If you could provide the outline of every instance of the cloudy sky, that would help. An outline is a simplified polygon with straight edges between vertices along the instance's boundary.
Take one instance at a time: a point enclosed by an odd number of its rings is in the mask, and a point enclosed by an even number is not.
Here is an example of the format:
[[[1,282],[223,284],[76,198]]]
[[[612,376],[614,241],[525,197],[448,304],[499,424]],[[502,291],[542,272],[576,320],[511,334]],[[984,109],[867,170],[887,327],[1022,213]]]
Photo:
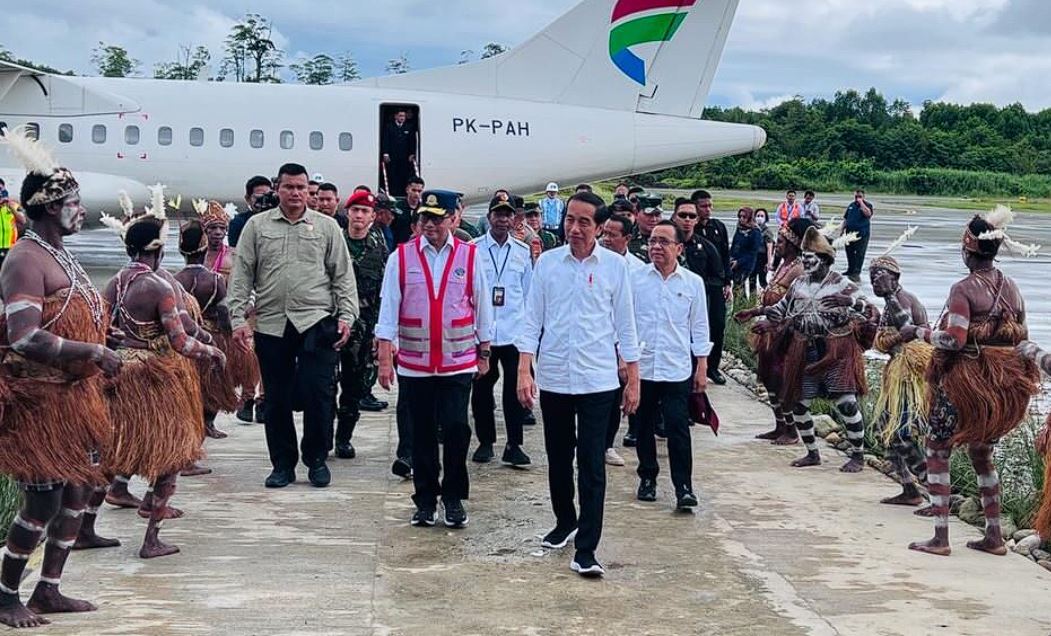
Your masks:
[[[755,108],[775,104],[793,95],[830,97],[837,89],[876,87],[891,99],[901,97],[917,105],[928,99],[961,102],[1023,103],[1029,111],[1051,108],[1051,12],[1042,0],[742,0],[709,102]],[[233,0],[83,0],[37,0],[17,3],[5,0],[0,3],[1,44],[17,56],[86,74],[93,72],[89,53],[99,41],[125,46],[150,74],[155,63],[173,59],[180,45],[208,45],[216,58],[230,26],[248,11],[261,13],[275,23],[275,39],[289,60],[316,53],[353,53],[365,75],[382,74],[387,60],[404,52],[415,69],[456,63],[463,49],[481,50],[488,41],[514,46],[573,6],[577,0],[531,0],[516,2],[489,0],[286,0],[282,2]]]

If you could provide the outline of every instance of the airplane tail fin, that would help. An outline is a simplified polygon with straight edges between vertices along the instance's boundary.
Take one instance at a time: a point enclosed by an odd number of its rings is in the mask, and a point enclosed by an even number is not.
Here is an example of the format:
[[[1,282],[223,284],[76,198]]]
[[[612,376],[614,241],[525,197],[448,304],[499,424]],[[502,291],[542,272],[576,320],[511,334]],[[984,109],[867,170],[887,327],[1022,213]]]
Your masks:
[[[366,82],[381,87],[455,92],[465,94],[700,118],[739,0],[585,0],[531,39],[503,54],[476,63],[377,78]]]

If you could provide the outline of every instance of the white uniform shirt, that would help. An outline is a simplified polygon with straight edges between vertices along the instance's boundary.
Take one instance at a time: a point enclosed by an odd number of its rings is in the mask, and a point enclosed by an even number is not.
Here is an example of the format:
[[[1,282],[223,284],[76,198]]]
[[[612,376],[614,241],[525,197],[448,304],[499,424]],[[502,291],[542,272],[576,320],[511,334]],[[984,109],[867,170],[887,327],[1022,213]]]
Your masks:
[[[641,354],[640,363],[640,378],[647,381],[666,382],[680,382],[692,377],[692,356],[708,356],[712,348],[709,333],[705,288],[702,278],[679,265],[666,280],[653,264],[632,272],[632,289]]]
[[[521,352],[537,352],[537,385],[541,391],[574,395],[611,391],[619,387],[617,348],[625,362],[638,362],[639,354],[627,261],[619,255],[596,245],[592,253],[582,260],[575,259],[568,245],[545,252],[536,263],[526,305],[526,320],[516,345]]]
[[[491,346],[512,346],[521,331],[525,318],[525,300],[529,290],[532,273],[532,261],[530,249],[526,244],[509,235],[502,246],[488,233],[472,241],[477,247],[479,263],[484,269],[489,286],[490,302],[495,299],[493,289],[502,288],[503,306],[493,305],[493,325]]]
[[[402,296],[399,275],[399,261],[398,252],[396,248],[389,256],[385,268],[381,292],[381,301],[379,318],[375,330],[376,338],[397,344],[399,315]],[[477,342],[487,342],[491,341],[492,317],[491,292],[487,282],[480,254],[476,248],[473,267],[473,293],[472,297],[475,315],[475,333]],[[424,238],[421,242],[423,255],[432,274],[432,294],[436,297],[441,291],[442,274],[452,252],[452,237],[451,232],[440,251]],[[398,367],[398,374],[408,377],[448,376],[477,372],[477,366],[450,373],[432,374]]]

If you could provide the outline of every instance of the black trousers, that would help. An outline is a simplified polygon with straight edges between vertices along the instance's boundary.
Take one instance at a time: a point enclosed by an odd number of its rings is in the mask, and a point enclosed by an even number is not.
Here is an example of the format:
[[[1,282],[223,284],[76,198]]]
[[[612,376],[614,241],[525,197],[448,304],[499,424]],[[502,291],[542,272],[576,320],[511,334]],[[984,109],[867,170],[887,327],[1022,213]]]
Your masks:
[[[624,387],[622,386],[615,391],[613,400],[610,411],[605,440],[607,450],[615,447],[616,436],[619,431],[622,415],[621,405],[623,398]],[[629,431],[631,430],[629,422]]]
[[[847,274],[850,276],[860,276],[863,270],[864,262],[869,242],[870,237],[867,235],[862,237],[857,241],[846,246],[845,250],[847,255],[848,265]]]
[[[409,411],[409,399],[404,397],[404,392],[399,391],[396,407],[396,422],[398,434],[398,442],[396,450],[396,457],[412,463],[413,436],[412,421]]]
[[[338,351],[332,348],[337,337],[334,320],[325,319],[301,333],[287,322],[283,336],[277,337],[255,332],[254,337],[256,355],[259,363],[264,386],[268,387],[265,414],[265,432],[271,463],[275,469],[293,470],[301,456],[304,464],[310,467],[323,463],[331,444],[335,405],[335,380]],[[293,401],[301,402],[304,412],[301,451],[297,451],[297,435],[293,419]]]
[[[412,498],[418,507],[435,506],[439,497],[445,500],[463,500],[469,498],[469,482],[466,463],[471,433],[468,422],[468,406],[473,374],[466,373],[450,376],[410,377],[399,375],[402,395],[406,398],[408,411],[412,427],[412,451],[415,493]],[[438,425],[440,421],[443,431],[442,456],[439,461]],[[444,475],[439,482],[444,463]]]
[[[727,308],[725,298],[721,287],[706,286],[706,291],[709,326],[709,336],[713,346],[708,358],[708,370],[711,374],[719,370],[723,351]]]
[[[578,552],[595,552],[602,532],[606,483],[605,463],[606,434],[615,391],[576,395],[540,391],[540,401],[549,466],[548,477],[553,510],[558,528],[578,528],[575,545]],[[577,460],[580,513],[578,518],[574,500],[574,452]]]
[[[637,454],[639,461],[637,472],[642,479],[656,479],[659,473],[656,442],[654,431],[659,417],[663,414],[667,441],[671,478],[677,494],[685,490],[692,490],[692,447],[689,426],[688,397],[693,383],[688,379],[681,382],[657,382],[642,380],[640,384],[640,402],[638,412]]]
[[[495,402],[493,390],[500,377],[500,369],[503,368],[502,404],[507,436],[507,443],[514,446],[521,446],[523,442],[523,423],[527,413],[517,398],[517,367],[520,353],[514,345],[492,346],[489,373],[475,380],[471,400],[471,408],[478,440],[482,444],[494,444],[496,440]]]

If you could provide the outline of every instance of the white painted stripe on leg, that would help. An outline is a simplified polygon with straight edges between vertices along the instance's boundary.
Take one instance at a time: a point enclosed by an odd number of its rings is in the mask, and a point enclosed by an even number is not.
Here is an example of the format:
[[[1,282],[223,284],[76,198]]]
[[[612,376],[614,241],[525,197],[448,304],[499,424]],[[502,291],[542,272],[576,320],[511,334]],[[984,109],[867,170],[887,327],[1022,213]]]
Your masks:
[[[54,546],[64,550],[70,550],[75,543],[75,539],[73,540],[63,540],[53,537],[48,539],[48,543]]]
[[[24,519],[21,515],[17,515],[13,521],[13,524],[17,525],[22,528],[32,532],[42,532],[45,528],[44,526],[35,524]]]
[[[948,528],[948,518],[934,517],[934,524],[935,528]]]
[[[950,478],[949,474],[945,473],[928,473],[928,483],[931,484],[946,485],[950,485]]]
[[[1,583],[0,584],[0,592],[10,595],[17,595],[19,590],[9,588]]]
[[[61,579],[57,578],[53,578],[45,577],[41,576],[39,580],[40,582],[55,586],[59,586]]]
[[[995,474],[989,475],[979,475],[977,480],[979,487],[990,488],[998,486],[1000,482],[998,475],[994,473]]]
[[[84,513],[84,509],[76,510],[64,507],[61,511],[61,515],[71,518],[77,518],[81,517]]]
[[[950,497],[943,495],[935,495],[931,494],[930,499],[931,505],[937,507],[948,507],[950,504]]]
[[[30,558],[31,554],[22,554],[14,552],[5,546],[2,548],[0,548],[0,558],[10,558],[16,560],[26,561]]]

